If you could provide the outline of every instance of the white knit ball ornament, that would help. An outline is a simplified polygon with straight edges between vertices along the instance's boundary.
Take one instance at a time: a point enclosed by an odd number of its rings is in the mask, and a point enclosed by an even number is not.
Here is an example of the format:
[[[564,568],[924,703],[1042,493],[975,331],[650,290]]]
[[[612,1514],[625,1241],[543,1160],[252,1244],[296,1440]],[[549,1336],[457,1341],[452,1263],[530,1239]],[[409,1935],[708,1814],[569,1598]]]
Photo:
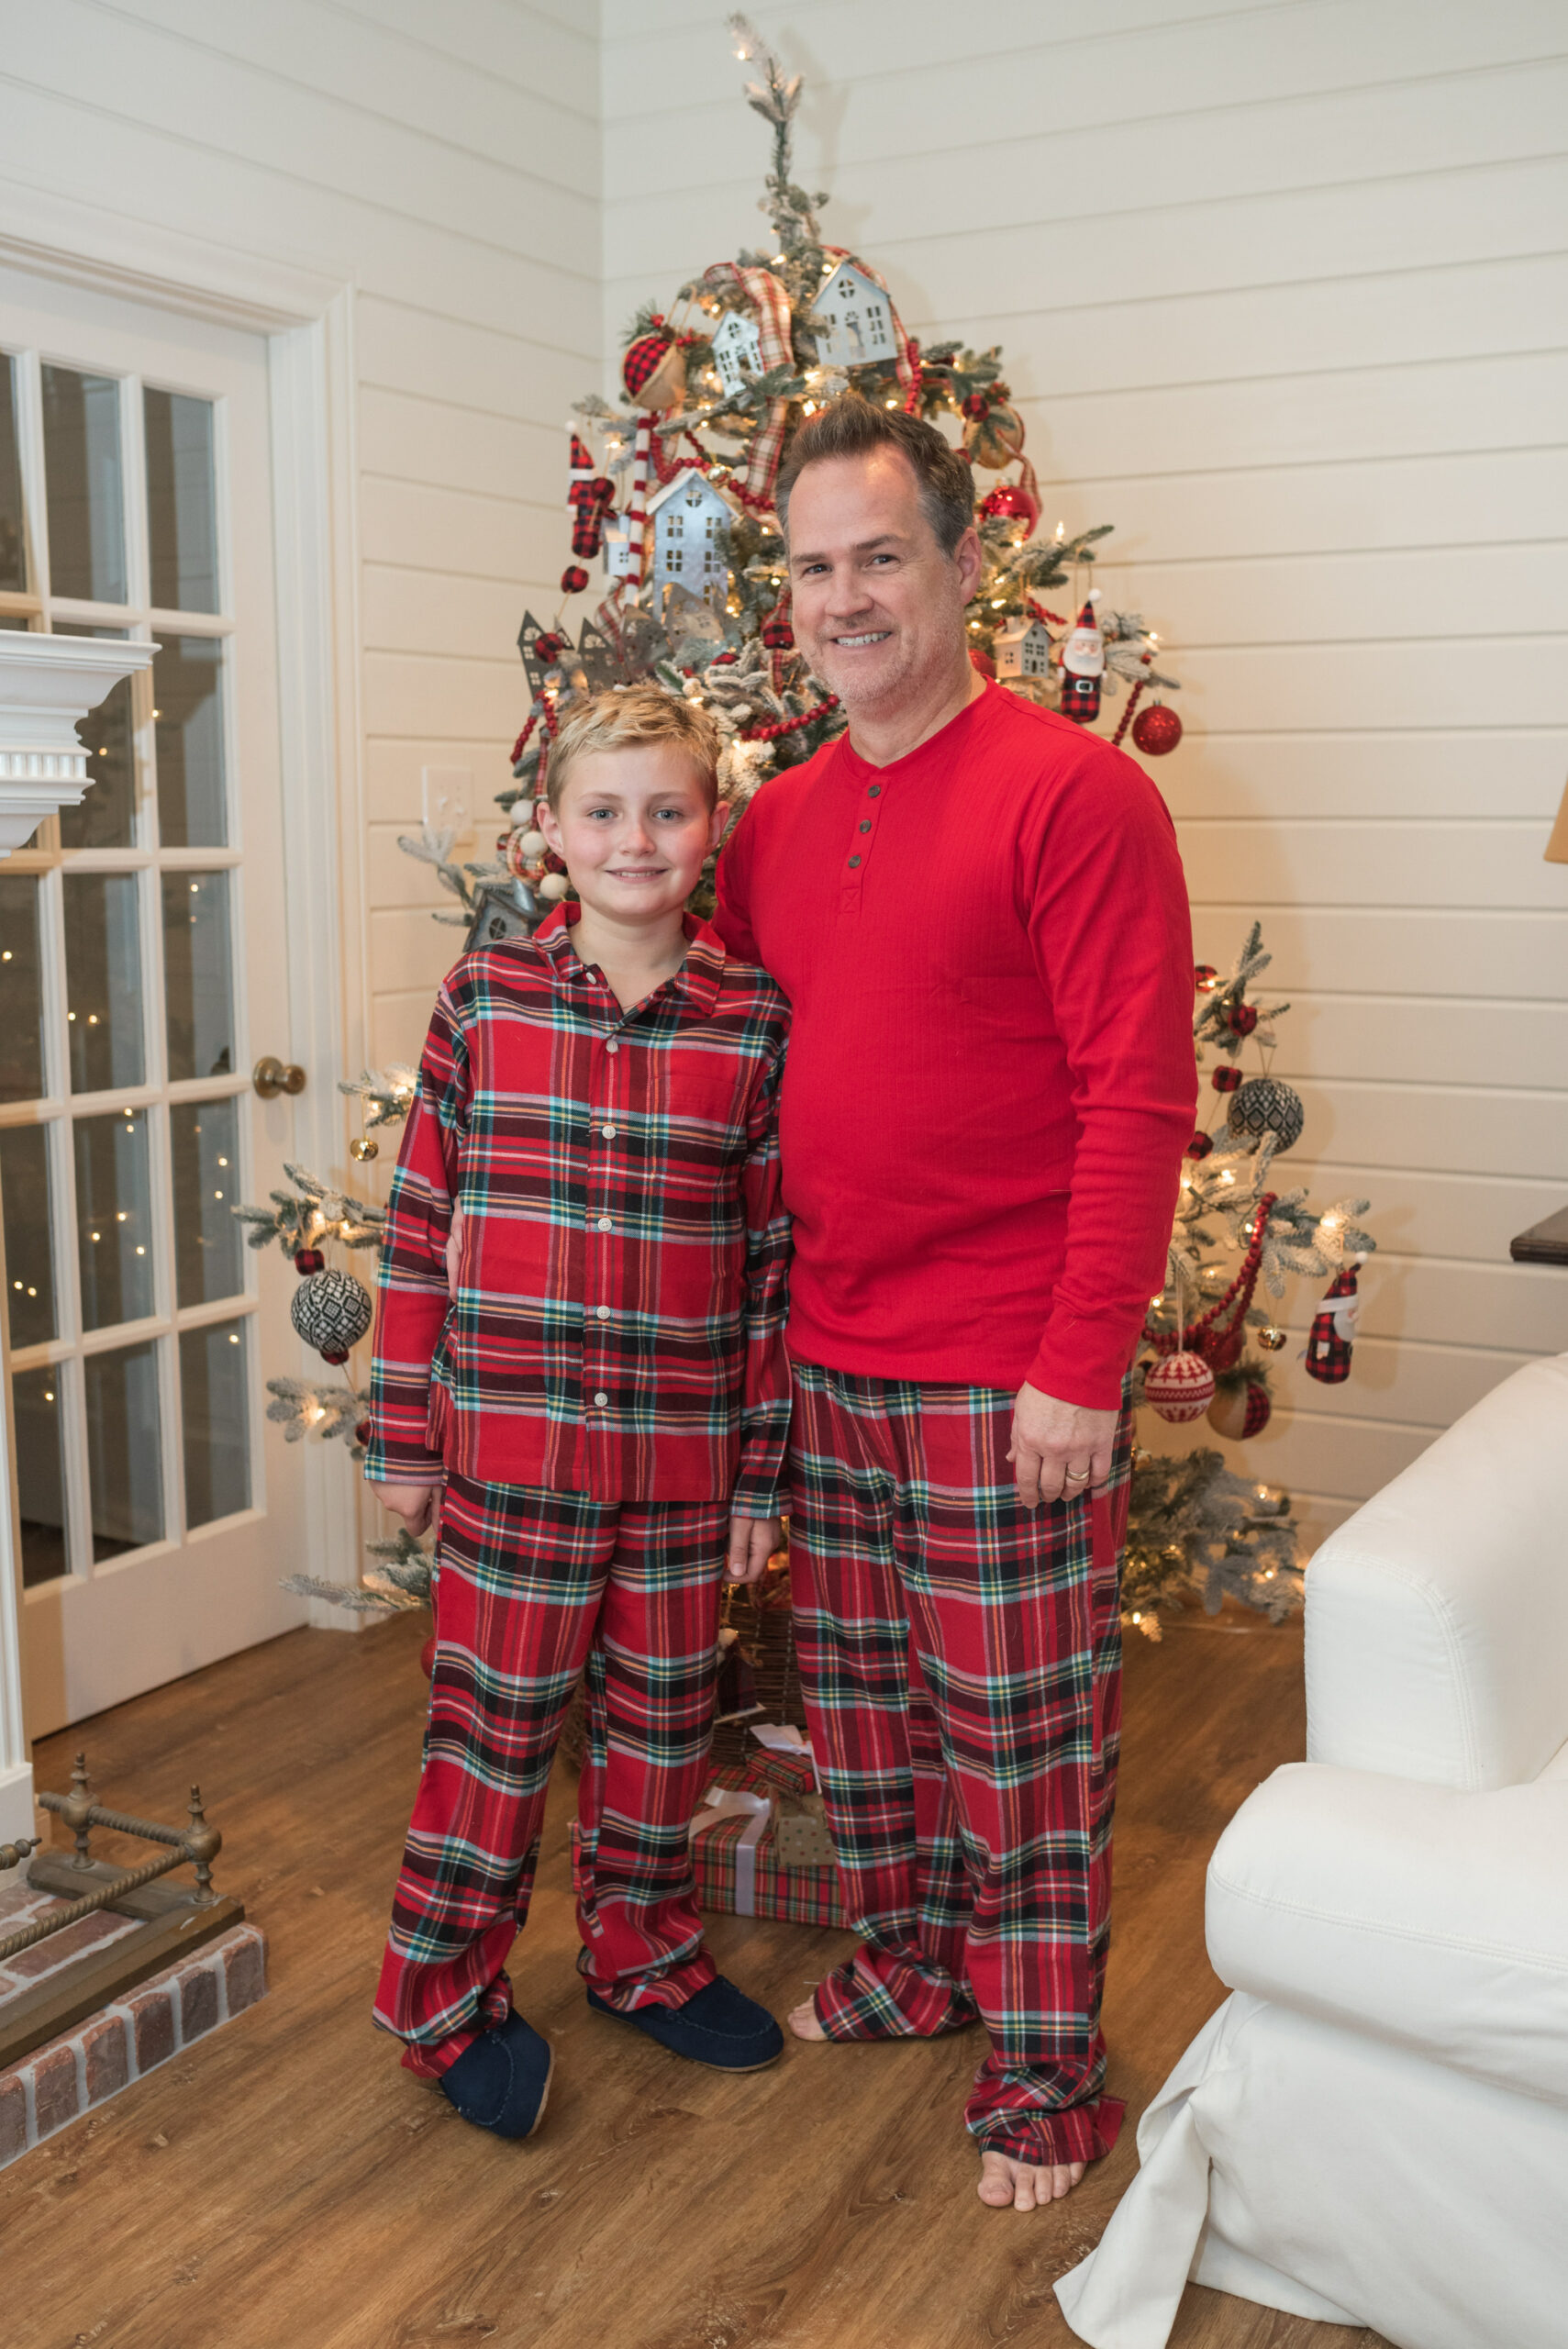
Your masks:
[[[571,885],[566,874],[550,873],[545,874],[537,885],[537,893],[539,897],[548,901],[558,901],[567,896]]]
[[[1162,1419],[1173,1423],[1189,1422],[1202,1416],[1215,1397],[1216,1387],[1212,1368],[1201,1355],[1184,1351],[1167,1355],[1150,1366],[1145,1375],[1144,1391],[1147,1402]]]
[[[537,861],[544,857],[548,851],[548,842],[542,832],[536,829],[523,830],[515,844],[521,855],[530,861]]]

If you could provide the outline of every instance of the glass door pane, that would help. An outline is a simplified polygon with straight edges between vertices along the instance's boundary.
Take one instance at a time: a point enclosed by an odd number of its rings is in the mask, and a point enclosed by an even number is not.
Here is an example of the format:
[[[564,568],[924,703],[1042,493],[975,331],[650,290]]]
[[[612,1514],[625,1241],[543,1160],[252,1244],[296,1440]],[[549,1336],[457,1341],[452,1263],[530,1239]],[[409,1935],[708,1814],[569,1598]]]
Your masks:
[[[46,363],[42,370],[46,479],[51,594],[56,596],[123,606],[128,598],[120,433],[120,388],[117,380]]]
[[[228,840],[223,731],[222,672],[223,640],[209,637],[161,637],[162,647],[154,664],[153,683],[160,832],[163,847],[222,847]]]
[[[136,785],[131,680],[126,678],[114,687],[106,700],[77,726],[78,738],[88,751],[89,787],[80,806],[61,807],[59,817],[61,845],[67,850],[112,847],[129,848],[135,845]],[[125,629],[99,629],[56,620],[52,626],[54,634],[124,639]]]
[[[244,1321],[233,1320],[184,1331],[180,1338],[181,1408],[187,1525],[194,1528],[249,1508],[250,1499],[248,1431],[248,1386]]]
[[[219,609],[212,403],[149,387],[143,393],[151,602],[155,607],[214,614]]]
[[[161,1462],[161,1432],[157,1341],[150,1340],[137,1345],[87,1357],[83,1363],[94,1558],[95,1564],[161,1538],[164,1526]]]
[[[28,588],[22,481],[17,423],[16,365],[13,359],[0,352],[0,590],[25,593]]]
[[[26,1101],[42,1098],[46,1094],[43,1015],[44,1006],[39,916],[39,883],[32,876],[0,873],[0,991],[4,1003],[4,1018],[0,1019],[0,1101]]]
[[[62,1449],[64,1414],[61,1407],[63,1366],[51,1365],[17,1372],[12,1380],[17,1464],[17,1495],[21,1533],[23,1584],[28,1589],[59,1578],[68,1573],[67,1519]]]
[[[64,932],[72,1091],[89,1093],[139,1086],[145,1076],[138,878],[135,874],[67,873],[64,881]]]
[[[150,1317],[156,1310],[148,1120],[145,1111],[129,1111],[76,1119],[73,1130],[83,1328],[91,1331]]]
[[[49,1154],[50,1129],[40,1124],[0,1129],[0,1197],[3,1201],[5,1257],[6,1269],[9,1341],[13,1352],[44,1343],[59,1335],[51,1237]]]

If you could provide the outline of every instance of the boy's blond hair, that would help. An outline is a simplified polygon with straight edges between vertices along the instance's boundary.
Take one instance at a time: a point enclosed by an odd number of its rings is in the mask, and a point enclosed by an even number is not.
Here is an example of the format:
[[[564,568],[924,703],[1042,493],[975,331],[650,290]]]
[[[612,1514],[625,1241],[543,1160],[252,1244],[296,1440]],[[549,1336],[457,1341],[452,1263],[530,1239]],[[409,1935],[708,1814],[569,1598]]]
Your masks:
[[[581,756],[662,742],[675,746],[691,761],[711,806],[717,805],[720,735],[713,720],[700,707],[653,685],[644,684],[602,691],[569,712],[550,748],[544,796],[555,813],[573,763]]]

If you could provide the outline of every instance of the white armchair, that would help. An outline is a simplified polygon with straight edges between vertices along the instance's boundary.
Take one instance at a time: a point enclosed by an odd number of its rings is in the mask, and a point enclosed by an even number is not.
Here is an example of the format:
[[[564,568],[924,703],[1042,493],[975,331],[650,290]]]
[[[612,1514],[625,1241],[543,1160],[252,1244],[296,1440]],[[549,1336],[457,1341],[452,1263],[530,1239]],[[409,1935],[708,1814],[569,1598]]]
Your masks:
[[[1185,2054],[1139,2127],[1140,2170],[1096,2250],[1056,2288],[1070,2325],[1094,2349],[1164,2349],[1186,2278],[1311,2319],[1374,2327],[1402,2349],[1563,2349],[1568,2341],[1568,1354],[1510,1376],[1321,1547],[1307,1577],[1307,1762],[1280,1769],[1245,1802],[1217,1847],[1207,1876],[1209,1957],[1233,1992]]]

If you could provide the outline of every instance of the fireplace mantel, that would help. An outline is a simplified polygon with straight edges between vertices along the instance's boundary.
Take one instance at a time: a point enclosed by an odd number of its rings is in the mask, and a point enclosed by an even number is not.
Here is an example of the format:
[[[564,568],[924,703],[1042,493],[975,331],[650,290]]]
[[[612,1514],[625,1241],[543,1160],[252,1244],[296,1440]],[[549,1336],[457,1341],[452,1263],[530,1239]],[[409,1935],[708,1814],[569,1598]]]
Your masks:
[[[41,822],[62,807],[79,805],[91,783],[86,751],[76,733],[77,724],[103,701],[122,678],[148,669],[159,649],[157,644],[0,629],[0,858],[28,842]]]

